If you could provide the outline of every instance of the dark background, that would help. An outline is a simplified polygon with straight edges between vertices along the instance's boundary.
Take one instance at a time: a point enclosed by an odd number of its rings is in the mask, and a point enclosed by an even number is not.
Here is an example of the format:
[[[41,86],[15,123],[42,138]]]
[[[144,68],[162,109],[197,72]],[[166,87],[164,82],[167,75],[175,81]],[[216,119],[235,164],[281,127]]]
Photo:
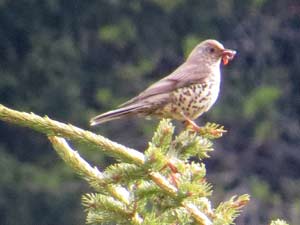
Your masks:
[[[195,45],[202,40],[212,38],[219,40],[227,47],[238,50],[238,56],[223,71],[221,94],[214,108],[196,122],[203,124],[207,121],[223,124],[229,131],[224,137],[215,142],[216,150],[210,159],[206,161],[209,181],[214,185],[214,205],[236,194],[248,193],[253,197],[236,224],[266,225],[270,219],[280,217],[295,225],[300,223],[300,74],[300,1],[282,0],[200,0],[129,0],[96,1],[92,0],[0,0],[0,103],[19,110],[33,112],[88,129],[88,121],[92,116],[113,108],[132,97],[155,81],[166,75],[179,65]],[[57,156],[44,136],[29,130],[0,122],[0,225],[67,225],[84,224],[85,215],[80,204],[81,193],[90,191],[87,185],[72,172]],[[127,119],[108,123],[92,130],[128,146],[141,150],[145,149],[158,121],[149,121],[141,119]],[[102,169],[113,161],[103,156],[101,152],[93,152],[80,149],[82,155]]]

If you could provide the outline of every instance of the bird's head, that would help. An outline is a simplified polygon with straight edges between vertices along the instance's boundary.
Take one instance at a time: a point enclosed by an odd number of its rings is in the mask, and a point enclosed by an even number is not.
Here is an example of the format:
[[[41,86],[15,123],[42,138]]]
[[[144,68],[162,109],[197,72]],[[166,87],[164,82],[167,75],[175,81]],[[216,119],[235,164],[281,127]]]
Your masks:
[[[223,45],[219,42],[218,41],[209,39],[202,42],[195,47],[188,57],[187,61],[189,61],[199,63],[204,63],[210,65],[219,65],[222,59],[223,65],[227,65],[229,61],[233,59],[237,51],[229,49],[225,49]]]

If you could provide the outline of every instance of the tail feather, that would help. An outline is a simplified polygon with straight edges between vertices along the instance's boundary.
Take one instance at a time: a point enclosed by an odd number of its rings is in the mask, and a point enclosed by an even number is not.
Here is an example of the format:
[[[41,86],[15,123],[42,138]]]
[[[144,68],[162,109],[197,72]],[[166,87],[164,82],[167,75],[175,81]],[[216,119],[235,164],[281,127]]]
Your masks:
[[[129,106],[106,112],[95,117],[90,120],[90,125],[93,126],[106,122],[117,119],[134,114],[135,114],[145,108],[145,106],[137,105],[132,105],[134,106]]]

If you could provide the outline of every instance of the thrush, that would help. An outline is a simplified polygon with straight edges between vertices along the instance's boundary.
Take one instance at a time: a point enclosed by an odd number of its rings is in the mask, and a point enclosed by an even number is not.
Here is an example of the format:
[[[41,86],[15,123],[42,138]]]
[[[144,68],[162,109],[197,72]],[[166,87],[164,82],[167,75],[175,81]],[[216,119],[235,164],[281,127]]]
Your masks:
[[[90,124],[94,126],[105,122],[130,116],[155,116],[161,118],[169,118],[182,121],[187,125],[191,126],[193,130],[198,131],[200,127],[193,121],[211,108],[217,99],[219,94],[221,78],[220,66],[222,61],[225,66],[234,58],[236,51],[229,49],[225,49],[223,45],[218,41],[209,39],[202,42],[195,47],[189,55],[184,63],[179,66],[174,72],[148,87],[148,88],[137,96],[126,102],[117,109],[101,114],[91,119]]]

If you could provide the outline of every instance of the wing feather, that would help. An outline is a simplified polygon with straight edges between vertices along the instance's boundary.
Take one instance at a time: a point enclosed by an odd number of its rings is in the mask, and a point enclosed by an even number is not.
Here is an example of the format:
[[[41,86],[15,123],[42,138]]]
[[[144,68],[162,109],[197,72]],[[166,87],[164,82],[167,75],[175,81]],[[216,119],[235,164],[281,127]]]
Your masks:
[[[122,107],[130,105],[135,103],[139,101],[143,101],[148,102],[155,96],[156,100],[160,99],[160,102],[165,102],[170,97],[170,93],[176,89],[190,85],[196,83],[202,83],[207,77],[210,71],[206,68],[197,64],[193,64],[185,62],[172,73],[166,77],[160,80],[149,87],[144,91],[137,96],[121,105]]]

